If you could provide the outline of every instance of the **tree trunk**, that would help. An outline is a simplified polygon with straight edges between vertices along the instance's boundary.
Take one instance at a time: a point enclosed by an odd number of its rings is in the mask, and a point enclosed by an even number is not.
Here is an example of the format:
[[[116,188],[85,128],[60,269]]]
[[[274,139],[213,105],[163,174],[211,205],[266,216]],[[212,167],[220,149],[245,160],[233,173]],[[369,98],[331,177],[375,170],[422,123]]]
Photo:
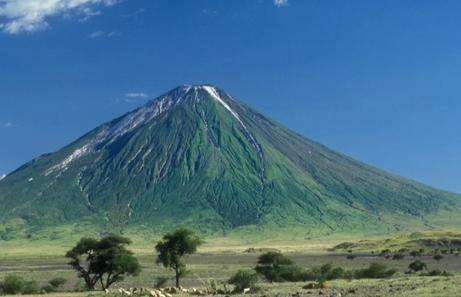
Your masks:
[[[179,288],[180,286],[179,280],[180,278],[180,273],[178,267],[175,267],[175,271],[176,287]]]

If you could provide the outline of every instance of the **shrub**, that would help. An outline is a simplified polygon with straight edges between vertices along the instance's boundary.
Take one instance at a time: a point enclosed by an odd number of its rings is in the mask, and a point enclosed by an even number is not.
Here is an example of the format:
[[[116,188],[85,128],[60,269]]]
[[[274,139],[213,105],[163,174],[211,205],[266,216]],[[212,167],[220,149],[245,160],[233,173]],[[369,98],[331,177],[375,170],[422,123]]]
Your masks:
[[[40,292],[39,287],[37,281],[28,281],[24,280],[21,276],[15,275],[7,275],[4,280],[0,285],[1,289],[5,294],[35,294]]]
[[[419,260],[417,260],[409,264],[408,268],[412,271],[414,272],[423,271],[421,270],[427,269],[427,264]]]
[[[419,257],[421,256],[421,252],[414,250],[410,252],[410,255],[414,258]]]
[[[392,259],[395,260],[401,260],[405,258],[405,255],[401,253],[398,253],[394,254]]]
[[[37,282],[35,281],[25,281],[23,285],[23,287],[21,291],[22,294],[36,294],[40,292],[39,286]]]
[[[250,270],[239,270],[236,274],[229,279],[228,283],[234,285],[235,287],[234,291],[237,292],[242,292],[247,288],[251,289],[251,291],[255,291],[256,289],[256,285],[258,281],[258,277],[256,273],[254,271]]]
[[[52,287],[57,289],[62,286],[67,282],[67,279],[60,277],[56,277],[58,278],[55,278],[49,281],[49,283]]]
[[[329,280],[340,279],[345,278],[346,274],[346,271],[341,267],[337,267],[332,269],[331,270],[326,276],[326,279]]]
[[[437,261],[439,261],[443,259],[443,256],[439,254],[437,254],[433,256],[433,259]]]
[[[352,277],[351,273],[346,271],[341,267],[334,267],[330,264],[325,264],[321,266],[314,268],[305,274],[304,280],[315,280],[319,282],[320,281],[332,280],[337,279],[352,278]]]
[[[56,288],[49,284],[45,284],[47,285],[42,286],[41,291],[45,293],[51,293],[56,291]]]
[[[7,294],[18,294],[22,292],[24,288],[25,284],[25,282],[23,278],[17,275],[6,275],[3,282],[1,285],[2,287],[2,291]]]
[[[299,267],[295,265],[287,265],[285,266],[281,266],[278,271],[278,274],[277,281],[281,281],[294,282],[303,281],[305,278],[305,274],[304,270]]]
[[[154,279],[154,284],[155,288],[160,288],[165,286],[169,279],[168,277],[164,276],[159,276]]]
[[[355,278],[361,279],[366,278],[372,278],[376,279],[381,278],[386,278],[390,277],[396,273],[396,269],[389,269],[386,265],[379,263],[372,263],[368,268],[357,270],[355,273]]]

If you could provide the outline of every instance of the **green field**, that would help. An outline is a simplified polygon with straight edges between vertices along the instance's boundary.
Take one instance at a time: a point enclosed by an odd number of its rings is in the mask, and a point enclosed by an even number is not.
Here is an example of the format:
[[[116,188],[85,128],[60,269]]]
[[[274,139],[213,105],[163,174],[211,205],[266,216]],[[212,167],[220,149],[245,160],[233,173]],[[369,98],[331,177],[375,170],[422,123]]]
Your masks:
[[[436,249],[443,249],[446,244],[458,245],[461,234],[454,232],[431,232],[402,235],[391,238],[375,238],[364,240],[351,240],[353,246],[349,249],[334,248],[344,242],[344,238],[323,238],[288,242],[278,241],[263,241],[251,244],[236,238],[222,238],[208,239],[206,244],[202,246],[198,253],[189,257],[187,261],[190,272],[183,280],[184,287],[205,288],[211,279],[223,285],[237,270],[244,268],[254,268],[259,254],[271,248],[282,251],[300,266],[307,269],[329,263],[350,270],[363,268],[374,262],[384,263],[390,267],[398,270],[397,274],[390,279],[378,280],[335,280],[327,282],[328,289],[303,289],[304,283],[284,283],[274,284],[260,283],[261,290],[256,296],[316,296],[337,296],[338,292],[343,296],[461,296],[461,257],[456,252],[444,254],[441,261],[434,260],[430,254],[418,258],[428,264],[428,270],[437,269],[450,271],[451,277],[424,277],[405,274],[408,266],[415,258],[408,256],[401,260],[387,259],[379,255],[379,251],[389,248],[393,251],[403,248],[417,249],[424,248],[429,252],[433,244],[439,244]],[[64,255],[69,243],[60,242],[53,246],[53,241],[47,244],[40,242],[32,244],[14,242],[3,242],[0,246],[0,279],[9,274],[19,274],[30,280],[35,280],[42,286],[55,277],[63,277],[68,280],[60,293],[46,295],[50,296],[89,296],[88,292],[66,293],[80,289],[82,285],[75,272],[66,265],[67,261]],[[135,241],[132,247],[143,268],[140,276],[127,278],[116,286],[125,287],[153,287],[154,278],[160,276],[172,276],[171,272],[156,264],[153,250],[154,242]],[[348,254],[353,254],[355,259],[347,259]],[[168,285],[174,285],[171,281]]]

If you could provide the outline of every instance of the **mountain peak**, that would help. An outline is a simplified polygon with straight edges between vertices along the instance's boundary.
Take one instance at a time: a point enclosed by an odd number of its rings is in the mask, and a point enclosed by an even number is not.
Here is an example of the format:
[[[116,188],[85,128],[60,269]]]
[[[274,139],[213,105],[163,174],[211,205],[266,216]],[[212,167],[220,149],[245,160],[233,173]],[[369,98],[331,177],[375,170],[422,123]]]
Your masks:
[[[389,231],[395,229],[435,226],[448,215],[455,217],[461,208],[461,198],[387,173],[344,156],[299,135],[261,115],[211,84],[179,86],[145,105],[121,117],[100,126],[59,151],[34,160],[10,174],[0,182],[0,219],[25,218],[30,227],[67,225],[87,219],[109,228],[122,222],[134,227],[143,226],[162,229],[185,224],[206,231],[218,232],[244,226],[289,229],[297,226],[307,234],[348,230]]]
[[[242,126],[248,135],[250,135],[245,125],[241,119],[238,113],[231,108],[224,97],[231,98],[231,97],[213,86],[208,84],[189,86],[186,85],[180,86],[170,91],[165,94],[150,101],[145,105],[125,115],[109,125],[103,126],[98,133],[83,145],[74,150],[62,161],[46,170],[45,175],[66,170],[74,161],[82,157],[100,150],[105,145],[113,143],[121,137],[149,122],[158,116],[181,104],[190,103],[210,98],[225,108]]]
[[[161,101],[167,101],[171,100],[175,103],[186,101],[185,99],[199,100],[207,97],[208,95],[215,99],[219,98],[222,99],[221,95],[225,93],[215,86],[210,84],[201,84],[197,85],[181,85],[150,101],[147,106],[154,104],[156,104]],[[231,97],[226,94],[226,97]]]

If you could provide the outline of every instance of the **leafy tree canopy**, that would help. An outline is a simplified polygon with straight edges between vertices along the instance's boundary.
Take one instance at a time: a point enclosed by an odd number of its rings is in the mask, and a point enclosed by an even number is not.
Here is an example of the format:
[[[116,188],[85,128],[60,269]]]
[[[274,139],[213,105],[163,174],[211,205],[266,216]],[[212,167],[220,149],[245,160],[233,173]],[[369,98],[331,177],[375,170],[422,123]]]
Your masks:
[[[175,273],[176,285],[178,288],[180,278],[185,275],[187,271],[184,261],[185,256],[195,253],[197,249],[203,242],[200,238],[195,235],[193,231],[182,228],[170,233],[166,234],[156,246],[155,248],[158,253],[157,263],[161,263],[164,267],[173,269]]]
[[[109,287],[115,282],[123,280],[125,276],[130,275],[134,276],[139,274],[141,268],[139,263],[131,251],[127,250],[126,246],[132,242],[127,238],[114,235],[110,235],[99,240],[92,238],[82,238],[73,249],[67,252],[66,257],[71,259],[69,263],[78,273],[79,277],[83,278],[88,289],[93,291],[98,282],[99,282],[103,290]]]

